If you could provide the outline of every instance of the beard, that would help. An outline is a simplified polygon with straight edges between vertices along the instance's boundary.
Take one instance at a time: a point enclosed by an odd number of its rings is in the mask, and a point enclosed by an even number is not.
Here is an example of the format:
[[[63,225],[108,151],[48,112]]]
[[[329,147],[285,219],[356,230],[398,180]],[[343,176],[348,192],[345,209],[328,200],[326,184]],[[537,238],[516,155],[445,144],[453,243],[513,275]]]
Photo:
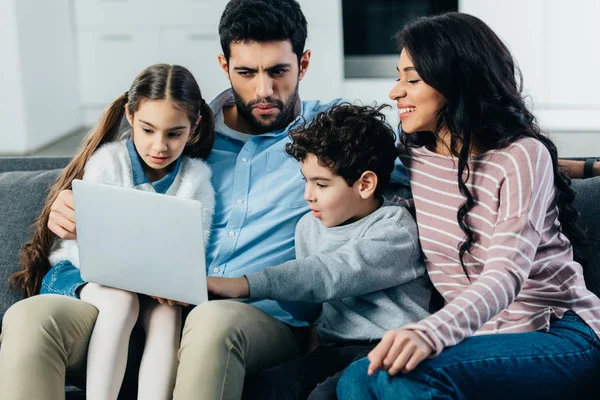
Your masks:
[[[294,116],[294,111],[299,98],[298,90],[299,82],[298,82],[292,94],[284,101],[270,97],[254,99],[246,103],[232,86],[232,90],[236,107],[239,114],[250,126],[259,132],[270,132],[282,129],[290,123]],[[266,104],[280,110],[272,120],[263,120],[254,116],[252,113],[253,108],[260,104]]]

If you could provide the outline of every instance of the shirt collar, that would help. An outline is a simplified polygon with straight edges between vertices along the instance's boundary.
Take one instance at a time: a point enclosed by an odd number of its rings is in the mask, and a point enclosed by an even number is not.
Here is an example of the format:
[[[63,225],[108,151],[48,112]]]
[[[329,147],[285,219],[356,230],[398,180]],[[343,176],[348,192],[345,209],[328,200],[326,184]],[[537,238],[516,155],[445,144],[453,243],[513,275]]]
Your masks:
[[[181,160],[181,156],[168,168],[170,169],[166,175],[158,181],[150,182],[143,168],[141,160],[133,143],[132,139],[127,139],[126,144],[131,163],[132,169],[133,186],[137,186],[148,183],[151,184],[156,192],[162,194],[166,193],[174,181],[179,171]]]

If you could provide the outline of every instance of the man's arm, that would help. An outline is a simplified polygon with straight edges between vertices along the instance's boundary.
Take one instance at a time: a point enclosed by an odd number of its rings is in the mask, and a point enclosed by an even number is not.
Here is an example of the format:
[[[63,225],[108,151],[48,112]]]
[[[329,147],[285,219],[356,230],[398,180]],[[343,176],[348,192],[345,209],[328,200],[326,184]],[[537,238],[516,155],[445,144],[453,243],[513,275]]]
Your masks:
[[[586,161],[571,160],[563,159],[558,159],[559,166],[564,173],[572,179],[579,179],[584,178],[584,168]],[[591,176],[600,176],[600,162],[596,160],[593,165],[591,169]]]
[[[76,230],[73,194],[71,190],[62,190],[59,194],[51,206],[48,223],[48,228],[60,238],[62,239],[71,240],[76,239]]]

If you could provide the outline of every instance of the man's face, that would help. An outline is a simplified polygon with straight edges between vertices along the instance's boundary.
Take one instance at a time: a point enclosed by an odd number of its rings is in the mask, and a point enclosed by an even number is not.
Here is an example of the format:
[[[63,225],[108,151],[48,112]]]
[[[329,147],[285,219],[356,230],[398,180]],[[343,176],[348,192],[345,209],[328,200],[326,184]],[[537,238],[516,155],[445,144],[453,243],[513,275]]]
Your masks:
[[[305,52],[299,66],[297,55],[293,52],[291,41],[274,41],[272,42],[239,42],[230,44],[230,57],[228,62],[220,57],[222,67],[227,68],[228,75],[232,86],[236,106],[239,114],[254,132],[262,133],[284,128],[295,116],[295,108],[298,102],[298,83],[303,78],[308,65],[309,51]]]

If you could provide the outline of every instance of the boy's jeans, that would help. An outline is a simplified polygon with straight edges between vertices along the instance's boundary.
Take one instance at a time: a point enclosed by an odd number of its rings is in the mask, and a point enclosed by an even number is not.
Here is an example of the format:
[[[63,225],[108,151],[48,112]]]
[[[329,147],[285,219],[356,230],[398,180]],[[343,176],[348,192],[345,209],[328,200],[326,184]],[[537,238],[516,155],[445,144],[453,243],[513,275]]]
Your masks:
[[[393,377],[383,370],[367,376],[368,359],[362,359],[349,366],[338,384],[337,391],[340,400],[391,399],[545,399],[586,399],[586,393],[591,393],[592,398],[597,398],[600,387],[600,341],[591,328],[573,312],[567,312],[562,319],[553,321],[548,332],[534,332],[511,334],[497,334],[472,337],[455,346],[444,349],[437,357],[423,361],[415,370],[405,375],[400,373]]]

